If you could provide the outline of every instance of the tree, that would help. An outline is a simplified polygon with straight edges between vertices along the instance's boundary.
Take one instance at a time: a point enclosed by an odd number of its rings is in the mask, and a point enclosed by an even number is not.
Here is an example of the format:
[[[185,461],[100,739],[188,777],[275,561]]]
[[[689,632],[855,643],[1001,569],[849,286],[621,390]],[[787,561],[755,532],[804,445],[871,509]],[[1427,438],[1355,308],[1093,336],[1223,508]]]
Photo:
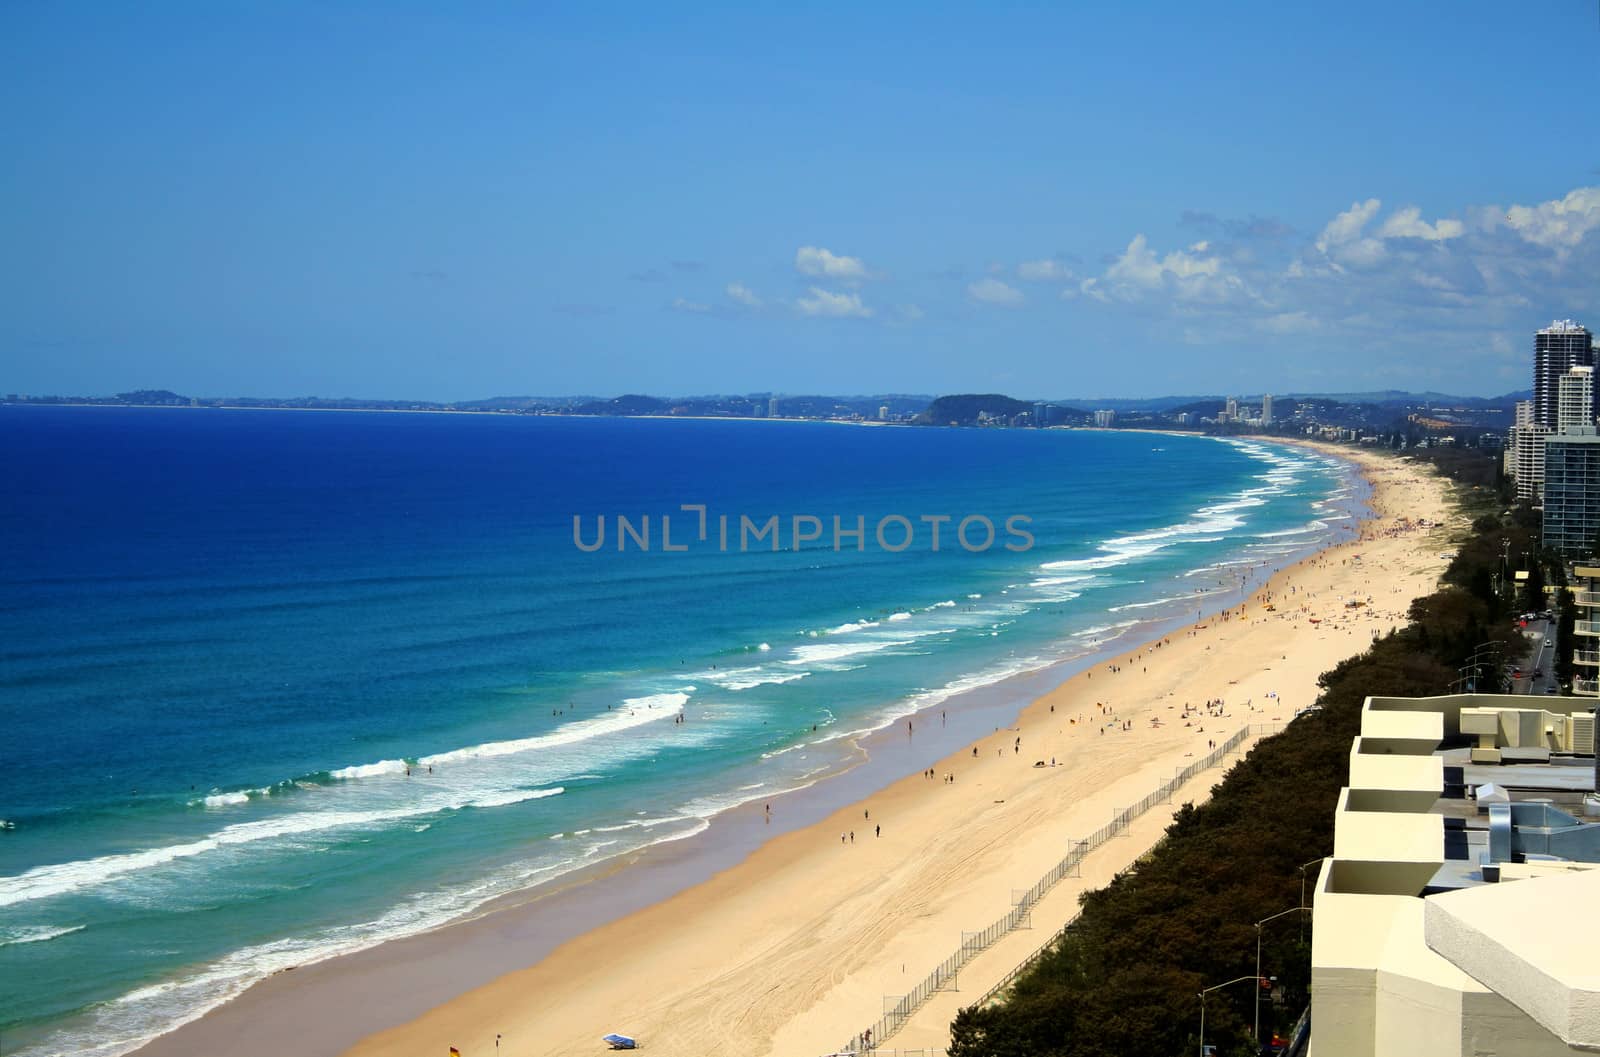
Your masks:
[[[1222,779],[1206,804],[1182,806],[1156,848],[1107,887],[1083,895],[1078,919],[996,1005],[961,1010],[951,1027],[950,1057],[1122,1057],[1127,1054],[1191,1054],[1197,1046],[1198,992],[1206,985],[1254,973],[1255,922],[1297,902],[1300,892],[1299,864],[1331,850],[1334,804],[1347,776],[1349,744],[1359,729],[1361,705],[1368,696],[1427,696],[1444,693],[1485,634],[1486,622],[1499,606],[1490,584],[1507,541],[1527,538],[1515,519],[1492,525],[1480,519],[1477,538],[1467,542],[1450,566],[1446,587],[1412,605],[1410,623],[1320,676],[1319,709],[1296,718],[1282,733],[1262,741]],[[1271,967],[1292,1017],[1310,991],[1310,954],[1296,929],[1263,932],[1262,965]],[[1207,1040],[1222,1054],[1247,1053],[1253,1046],[1245,1001],[1218,991],[1207,1005]],[[1263,1007],[1262,1034],[1282,1026],[1277,1003]]]

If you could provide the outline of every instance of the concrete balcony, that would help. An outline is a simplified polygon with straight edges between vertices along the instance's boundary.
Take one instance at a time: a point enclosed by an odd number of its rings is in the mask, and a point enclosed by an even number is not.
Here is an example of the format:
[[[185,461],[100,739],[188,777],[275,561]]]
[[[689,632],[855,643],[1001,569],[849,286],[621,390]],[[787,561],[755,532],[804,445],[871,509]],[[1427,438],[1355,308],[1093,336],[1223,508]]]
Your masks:
[[[1600,679],[1575,677],[1572,682],[1572,694],[1576,696],[1583,696],[1600,697]]]
[[[1573,651],[1572,658],[1575,664],[1591,666],[1600,666],[1600,650],[1594,649],[1578,649]]]
[[[1574,622],[1574,630],[1576,634],[1587,636],[1600,636],[1600,620],[1579,620]]]
[[[1581,607],[1587,607],[1591,608],[1600,607],[1600,591],[1588,590],[1579,590],[1573,592],[1575,604]]]

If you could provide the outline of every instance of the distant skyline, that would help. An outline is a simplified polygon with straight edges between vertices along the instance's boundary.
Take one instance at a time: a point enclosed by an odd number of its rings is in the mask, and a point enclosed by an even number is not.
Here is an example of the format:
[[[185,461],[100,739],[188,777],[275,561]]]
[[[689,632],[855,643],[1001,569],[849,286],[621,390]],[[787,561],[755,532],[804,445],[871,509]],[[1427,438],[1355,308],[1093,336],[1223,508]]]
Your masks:
[[[456,400],[515,394],[988,392],[1139,397],[1186,393],[1430,390],[1489,397],[1530,386],[1534,331],[1558,317],[1600,324],[1600,133],[1590,72],[1600,33],[1592,0],[1541,4],[1167,5],[1099,10],[892,4],[768,9],[471,4],[13,5],[0,38],[7,165],[0,169],[0,392],[102,394],[152,386],[191,394]]]

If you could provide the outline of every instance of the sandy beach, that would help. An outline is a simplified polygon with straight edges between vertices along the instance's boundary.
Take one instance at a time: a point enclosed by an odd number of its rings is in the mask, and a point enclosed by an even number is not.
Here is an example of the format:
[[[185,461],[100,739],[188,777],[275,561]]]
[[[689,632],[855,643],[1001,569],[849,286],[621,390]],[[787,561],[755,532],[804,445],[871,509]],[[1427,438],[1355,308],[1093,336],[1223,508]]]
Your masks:
[[[963,931],[978,930],[1007,912],[1013,891],[1030,887],[1081,838],[1242,727],[1282,723],[1317,697],[1316,676],[1402,622],[1411,600],[1434,589],[1456,529],[1448,483],[1388,456],[1339,448],[1332,453],[1358,462],[1373,489],[1373,516],[1354,539],[1284,569],[1225,614],[1189,624],[1086,670],[1034,700],[1016,720],[857,803],[785,832],[787,798],[772,801],[773,825],[760,804],[745,810],[748,826],[778,834],[700,883],[564,940],[549,951],[519,946],[536,932],[540,914],[561,914],[559,898],[539,900],[428,936],[426,946],[385,945],[327,989],[299,1004],[305,1018],[336,1018],[358,1001],[367,1017],[396,1025],[364,1038],[346,1052],[359,1057],[444,1056],[453,1045],[466,1057],[603,1052],[602,1033],[622,1031],[660,1055],[828,1054],[882,1015],[885,997],[904,994],[959,945]],[[1084,884],[1099,883],[1158,839],[1166,817],[1159,809],[1085,863],[1083,879],[1062,885],[1036,912],[1032,932],[986,954],[956,995],[941,995],[889,1045],[939,1046],[952,1009],[971,1001],[1067,919]],[[268,1051],[258,1035],[245,1044],[254,992],[145,1048],[152,1055]],[[398,979],[426,977],[425,957],[447,972],[451,946],[469,943],[490,968],[486,982],[433,1007],[399,991]],[[935,737],[944,717],[934,711],[901,723],[889,735],[910,745]],[[1173,803],[1201,799],[1222,771],[1212,770],[1190,782]],[[291,984],[279,985],[277,1009],[292,1008]]]

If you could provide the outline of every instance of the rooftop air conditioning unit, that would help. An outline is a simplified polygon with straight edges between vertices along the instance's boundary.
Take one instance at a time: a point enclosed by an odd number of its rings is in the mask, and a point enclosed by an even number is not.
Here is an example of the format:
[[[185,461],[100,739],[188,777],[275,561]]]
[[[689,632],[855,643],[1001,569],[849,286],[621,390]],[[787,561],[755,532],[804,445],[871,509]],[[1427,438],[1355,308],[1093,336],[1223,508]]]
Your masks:
[[[1576,713],[1570,716],[1570,751],[1579,754],[1593,754],[1595,750],[1595,715],[1591,713]]]

